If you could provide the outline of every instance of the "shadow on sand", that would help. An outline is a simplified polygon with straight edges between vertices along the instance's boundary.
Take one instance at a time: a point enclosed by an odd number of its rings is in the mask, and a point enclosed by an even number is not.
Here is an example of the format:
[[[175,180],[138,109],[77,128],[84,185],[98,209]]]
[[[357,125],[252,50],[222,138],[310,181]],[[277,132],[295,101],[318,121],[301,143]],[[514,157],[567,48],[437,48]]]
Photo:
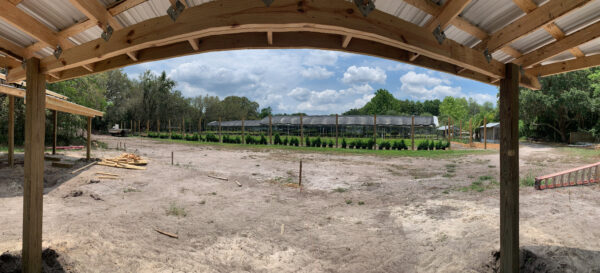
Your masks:
[[[574,273],[579,272],[596,273],[600,273],[600,251],[582,249],[559,246],[522,246],[520,249],[520,273]],[[500,272],[499,268],[500,264],[500,254],[497,250],[491,253],[489,261],[476,271],[481,272]]]
[[[67,271],[63,265],[65,262],[56,251],[48,248],[48,249],[43,250],[42,254],[43,268],[42,272],[47,273],[56,273],[73,272],[71,271]],[[20,253],[7,252],[0,255],[0,273],[20,273],[22,268],[21,267],[21,257]]]

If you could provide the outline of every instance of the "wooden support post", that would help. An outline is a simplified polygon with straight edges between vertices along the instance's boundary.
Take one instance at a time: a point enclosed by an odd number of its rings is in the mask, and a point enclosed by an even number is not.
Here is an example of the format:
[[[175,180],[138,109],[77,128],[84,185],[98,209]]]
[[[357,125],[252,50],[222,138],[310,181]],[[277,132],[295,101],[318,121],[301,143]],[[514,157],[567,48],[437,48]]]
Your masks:
[[[450,129],[450,117],[448,117],[447,128],[447,136],[449,148],[450,151],[451,142],[450,133],[451,130]]]
[[[150,124],[148,119],[147,121],[146,128],[146,133],[148,136]]]
[[[14,167],[14,131],[15,117],[15,113],[14,106],[15,100],[14,96],[9,95],[9,102],[8,123],[8,163],[10,167]]]
[[[300,145],[298,146],[302,146],[304,145],[303,136],[303,116],[304,115],[300,114]]]
[[[25,145],[24,185],[23,194],[23,221],[22,272],[27,273],[38,273],[42,271],[42,227],[43,203],[44,159],[45,112],[46,86],[45,75],[40,72],[40,60],[36,58],[31,58],[26,61],[26,78],[27,82],[26,91]]]
[[[218,127],[219,139],[219,143],[222,143],[222,136],[221,117],[219,117]]]
[[[485,116],[484,119],[483,133],[484,141],[484,149],[487,149],[487,121]]]
[[[459,143],[462,139],[462,120],[460,121],[459,130],[459,134],[458,139],[459,137]]]
[[[242,118],[241,125],[241,133],[242,143],[245,144],[246,144],[245,137],[245,120],[246,119]]]
[[[133,120],[130,120],[130,123],[131,127],[130,127],[133,133],[133,130],[134,132],[133,127],[134,127]]]
[[[411,150],[415,150],[415,146],[414,133],[414,122],[415,118],[413,114],[412,118],[411,129]]]
[[[87,117],[87,132],[86,151],[86,159],[88,162],[91,158],[91,131],[92,117]]]
[[[198,121],[198,133],[200,136],[201,132],[201,116]]]
[[[472,117],[469,121],[469,143],[471,146],[472,142],[472,137],[473,133],[472,128]]]
[[[373,130],[374,130],[373,135],[374,146],[370,148],[376,149],[377,147],[377,141],[376,143],[377,135],[377,117],[378,116],[374,115],[374,119]]]
[[[273,144],[272,137],[272,117],[270,113],[269,116],[269,144],[271,145]]]
[[[339,116],[340,115],[336,114],[336,123],[335,132],[336,144],[336,148],[339,148],[338,142],[339,132],[338,128],[339,124]]]
[[[500,87],[500,123],[502,127],[500,139],[500,248],[501,272],[519,272],[519,153],[518,132],[519,110],[519,66],[512,63],[506,64],[506,73],[505,78],[501,80]]]
[[[157,132],[160,133],[160,120],[157,120]]]
[[[182,136],[184,140],[185,138],[185,131],[186,133],[185,128],[185,118],[182,117]]]
[[[174,153],[172,150],[171,155],[171,165],[174,165]]]
[[[168,123],[169,138],[170,140],[171,138],[172,133],[171,128],[171,121],[169,118]]]
[[[52,111],[53,115],[53,133],[52,154],[54,155],[56,154],[57,140],[57,111],[55,110]]]
[[[299,167],[299,186],[301,189],[302,185],[302,160],[300,160]]]

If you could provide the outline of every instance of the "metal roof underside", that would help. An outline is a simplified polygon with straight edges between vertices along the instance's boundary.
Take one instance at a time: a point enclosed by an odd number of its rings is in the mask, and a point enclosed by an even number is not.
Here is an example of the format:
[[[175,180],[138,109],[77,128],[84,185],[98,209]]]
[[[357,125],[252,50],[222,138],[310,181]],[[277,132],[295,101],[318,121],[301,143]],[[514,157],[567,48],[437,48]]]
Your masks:
[[[490,34],[504,27],[526,14],[516,6],[512,0],[472,0],[460,14],[462,18]],[[52,30],[59,31],[86,19],[84,14],[79,11],[67,0],[23,0],[17,7],[46,25]],[[554,23],[568,35],[600,20],[600,0],[594,0],[584,6],[562,17]],[[149,19],[166,15],[166,11],[170,5],[170,0],[149,0],[115,16],[118,21],[125,27],[139,23]],[[425,25],[430,19],[431,15],[401,0],[375,0],[376,9],[398,17],[419,26]],[[510,45],[519,52],[526,54],[554,41],[553,37],[541,28],[515,41]],[[36,43],[35,39],[4,21],[0,20],[0,36],[21,46],[25,47]],[[445,31],[447,37],[461,44],[471,47],[476,45],[480,40],[470,34],[451,25]],[[94,27],[69,39],[76,44],[80,44],[100,38],[101,28]],[[600,53],[600,39],[595,39],[579,47],[587,56]],[[574,58],[572,54],[564,53],[545,60],[542,64],[562,61]],[[510,62],[514,58],[501,51],[493,53],[493,58],[501,62]],[[185,0],[189,6],[195,6],[212,1],[210,0]],[[42,57],[52,54],[53,49],[47,48],[37,53]],[[98,0],[105,7],[114,4],[115,0]],[[441,0],[431,1],[440,6],[446,1]],[[547,1],[535,0],[538,5],[542,5]]]

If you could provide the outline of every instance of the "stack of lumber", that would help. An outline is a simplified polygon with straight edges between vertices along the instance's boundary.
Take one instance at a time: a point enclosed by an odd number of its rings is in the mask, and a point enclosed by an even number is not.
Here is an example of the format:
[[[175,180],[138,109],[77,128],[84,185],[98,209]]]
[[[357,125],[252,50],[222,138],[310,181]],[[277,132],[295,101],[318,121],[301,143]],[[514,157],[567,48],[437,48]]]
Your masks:
[[[145,170],[146,168],[140,166],[144,166],[148,164],[148,161],[135,154],[124,153],[119,156],[112,158],[107,158],[101,159],[103,160],[97,164],[99,165],[108,166],[112,167],[130,169],[139,170]]]

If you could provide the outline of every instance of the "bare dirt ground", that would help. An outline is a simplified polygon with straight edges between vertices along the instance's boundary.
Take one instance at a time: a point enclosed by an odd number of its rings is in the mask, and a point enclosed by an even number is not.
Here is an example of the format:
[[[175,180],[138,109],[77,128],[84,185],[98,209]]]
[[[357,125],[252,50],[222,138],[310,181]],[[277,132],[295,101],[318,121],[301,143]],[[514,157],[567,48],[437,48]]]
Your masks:
[[[96,166],[75,175],[47,164],[44,203],[43,246],[56,252],[53,272],[480,272],[495,272],[497,266],[494,255],[499,248],[499,161],[498,153],[439,159],[297,152],[288,150],[243,150],[219,146],[172,144],[148,139],[95,136],[113,149],[93,150],[93,157],[116,156],[123,152],[114,149],[118,142],[126,142],[129,153],[135,151],[149,160],[148,170],[138,171]],[[520,234],[524,272],[600,272],[600,187],[596,185],[539,191],[523,186],[520,191]],[[12,256],[21,250],[23,168],[20,164],[14,169],[0,168],[0,254],[0,271],[11,271],[18,257]],[[548,174],[600,159],[567,154],[556,148],[537,145],[527,145],[520,148],[522,176]],[[119,179],[90,183],[97,171],[119,174]],[[287,185],[297,183],[299,159],[303,160],[303,190]],[[482,183],[485,190],[481,192],[466,189],[482,176],[492,176]],[[76,159],[84,156],[85,151],[63,152],[66,158]],[[154,228],[177,234],[178,240],[156,232]],[[227,177],[229,182],[211,178],[207,175]],[[171,165],[171,151],[175,154],[175,165]],[[168,209],[180,215],[168,215]],[[234,180],[244,185],[238,188]]]

